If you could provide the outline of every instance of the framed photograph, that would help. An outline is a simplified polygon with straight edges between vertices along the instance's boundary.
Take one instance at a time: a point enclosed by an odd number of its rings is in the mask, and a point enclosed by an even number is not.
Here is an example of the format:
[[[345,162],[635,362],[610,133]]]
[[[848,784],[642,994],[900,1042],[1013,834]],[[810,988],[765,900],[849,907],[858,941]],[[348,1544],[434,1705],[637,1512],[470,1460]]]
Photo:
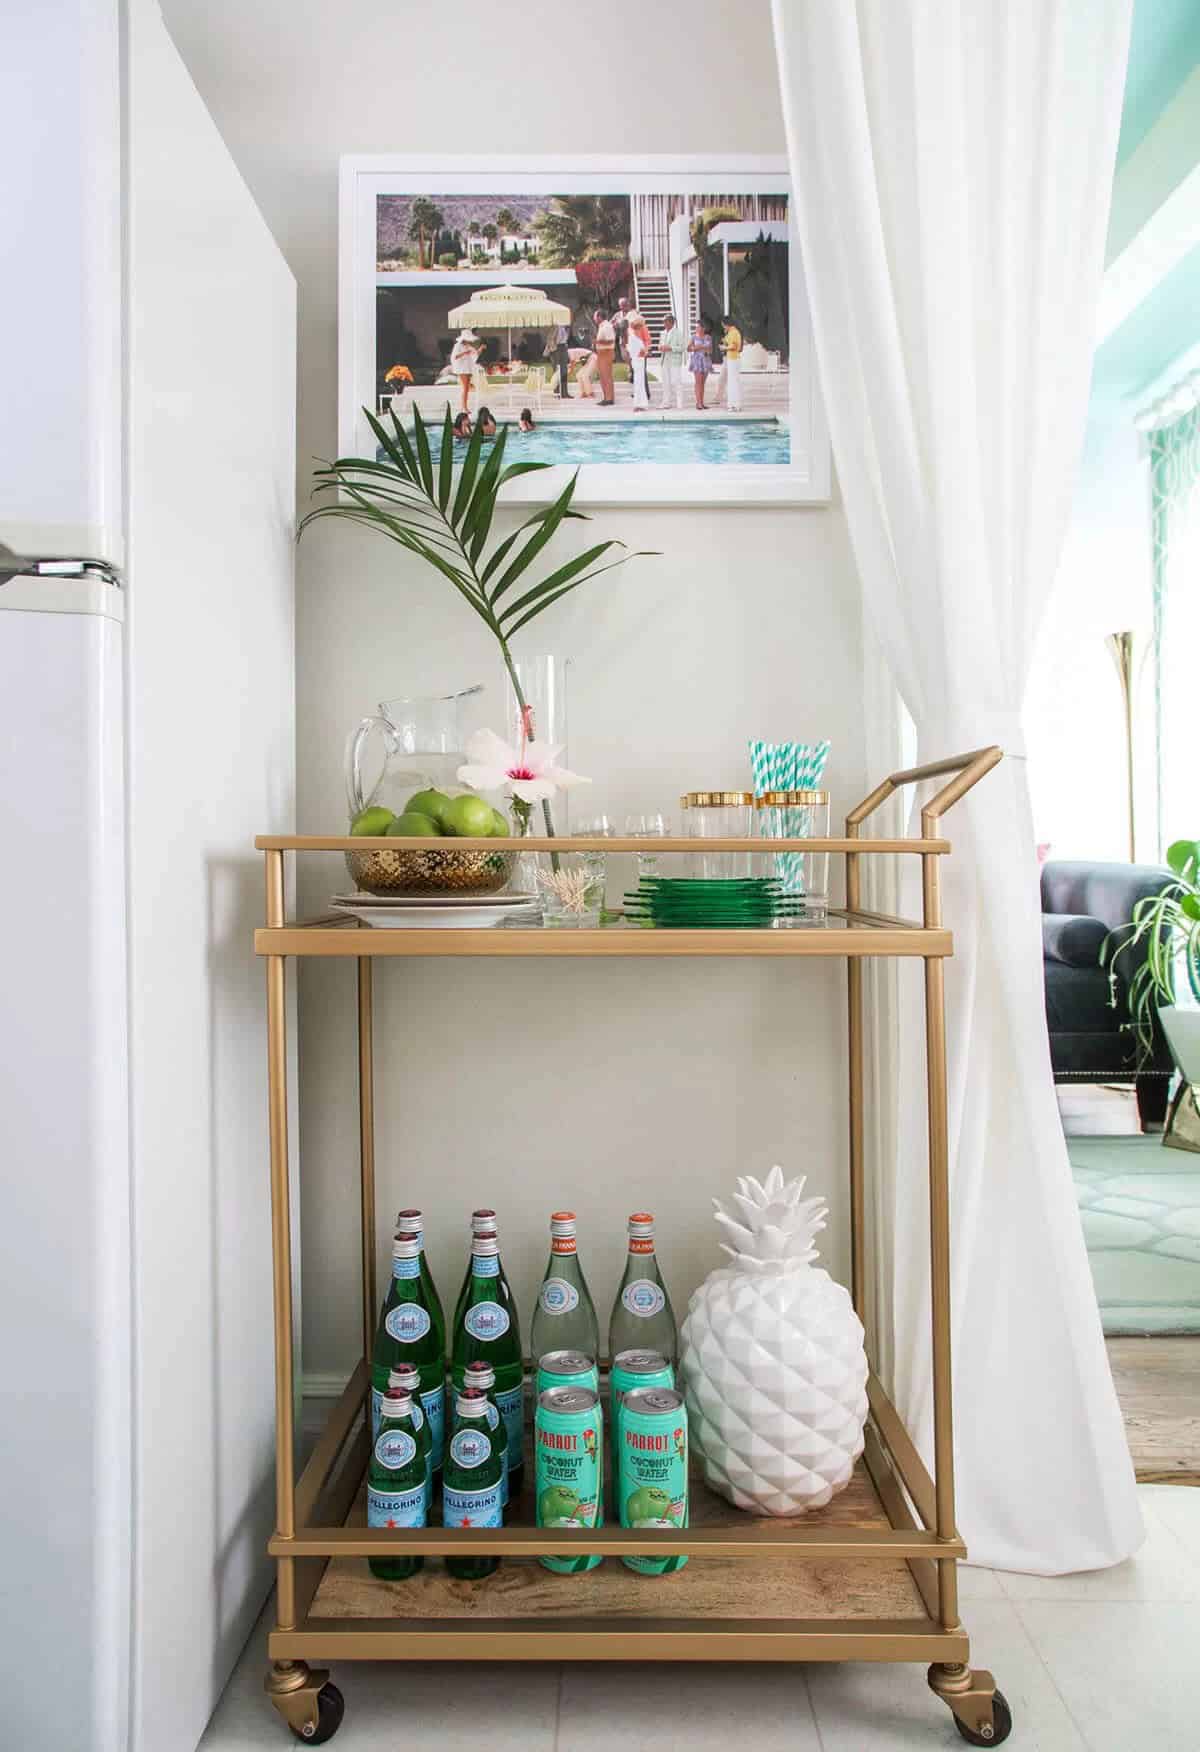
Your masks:
[[[340,163],[339,447],[341,454],[374,455],[375,441],[362,409],[412,422],[414,406],[439,431],[449,407],[461,441],[478,422],[510,426],[507,457],[554,464],[505,488],[512,502],[546,502],[578,471],[580,503],[813,504],[829,499],[830,462],[787,168],[782,158],[491,158],[351,156]]]

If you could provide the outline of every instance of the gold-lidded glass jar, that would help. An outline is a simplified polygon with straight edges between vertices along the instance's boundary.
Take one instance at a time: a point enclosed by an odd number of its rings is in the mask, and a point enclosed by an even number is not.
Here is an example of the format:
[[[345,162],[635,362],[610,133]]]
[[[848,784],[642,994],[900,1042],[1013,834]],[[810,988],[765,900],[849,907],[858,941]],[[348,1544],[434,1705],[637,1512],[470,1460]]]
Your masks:
[[[752,830],[753,793],[747,791],[708,790],[685,793],[680,798],[682,836],[699,841],[731,837],[750,837]],[[704,880],[745,879],[753,873],[753,856],[750,852],[706,851],[699,847],[683,860],[685,876]]]
[[[754,800],[755,836],[761,839],[824,839],[829,837],[830,799],[826,790],[770,790]],[[824,923],[827,915],[829,852],[793,850],[763,857],[763,873],[778,877],[783,895],[796,906],[780,923]]]

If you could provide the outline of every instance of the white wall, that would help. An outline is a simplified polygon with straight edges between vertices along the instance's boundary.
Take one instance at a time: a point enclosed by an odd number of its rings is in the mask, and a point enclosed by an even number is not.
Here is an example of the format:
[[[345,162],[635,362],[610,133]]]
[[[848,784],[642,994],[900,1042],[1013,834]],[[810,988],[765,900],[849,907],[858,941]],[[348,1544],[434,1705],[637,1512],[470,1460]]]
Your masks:
[[[261,1603],[270,1577],[263,1550],[272,1522],[273,1409],[263,977],[250,943],[262,906],[262,858],[251,849],[256,831],[289,831],[294,818],[293,589],[295,290],[292,278],[164,31],[155,0],[132,0],[129,10],[129,601],[130,993],[137,1387],[133,1746],[136,1752],[192,1752]]]
[[[483,1199],[501,1211],[506,1259],[526,1309],[544,1262],[548,1210],[567,1201],[579,1207],[592,1286],[606,1310],[616,1284],[624,1215],[649,1203],[662,1214],[662,1251],[678,1309],[717,1255],[708,1195],[777,1159],[808,1172],[838,1205],[830,1244],[842,1246],[843,975],[836,966],[450,964],[381,967],[378,979],[378,1173],[384,1223],[398,1203],[424,1206],[435,1271],[452,1297],[461,1268],[465,1215]],[[336,386],[336,172],[339,153],[375,150],[533,153],[782,152],[784,144],[766,0],[659,4],[636,44],[625,16],[532,0],[515,17],[473,0],[448,17],[442,6],[365,0],[350,13],[308,0],[216,0],[204,8],[169,0],[171,27],[301,283],[300,458],[305,491],[310,456],[333,454]],[[833,737],[834,814],[864,793],[858,594],[841,511],[691,509],[606,512],[594,529],[661,552],[560,605],[536,626],[540,646],[573,654],[571,763],[596,780],[588,808],[673,807],[681,788],[739,781],[748,735]],[[297,633],[299,825],[323,832],[343,825],[342,744],[349,726],[384,697],[485,681],[499,685],[486,634],[439,580],[383,542],[324,524],[300,548]],[[302,975],[301,1024],[306,1368],[344,1373],[357,1352],[356,1154],[352,968],[308,966]],[[346,879],[332,859],[305,877],[304,898],[316,906]],[[711,73],[697,81],[691,44],[701,44]]]

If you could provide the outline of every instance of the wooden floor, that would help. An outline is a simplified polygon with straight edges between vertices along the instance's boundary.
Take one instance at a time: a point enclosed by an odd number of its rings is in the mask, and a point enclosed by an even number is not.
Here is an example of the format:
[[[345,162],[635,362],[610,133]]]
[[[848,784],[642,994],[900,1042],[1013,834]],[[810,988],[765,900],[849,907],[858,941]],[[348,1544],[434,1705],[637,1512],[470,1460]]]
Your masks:
[[[1200,1486],[1200,1335],[1173,1337],[1127,1337],[1107,1339],[1107,1348],[1139,1482]]]

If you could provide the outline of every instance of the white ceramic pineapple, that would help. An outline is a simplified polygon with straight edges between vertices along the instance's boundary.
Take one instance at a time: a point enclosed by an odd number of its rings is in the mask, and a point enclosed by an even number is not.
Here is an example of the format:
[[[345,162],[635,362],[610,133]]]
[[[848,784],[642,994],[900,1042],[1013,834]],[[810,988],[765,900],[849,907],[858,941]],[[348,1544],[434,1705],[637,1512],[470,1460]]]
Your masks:
[[[825,1226],[826,1203],[822,1198],[802,1199],[805,1177],[787,1182],[776,1165],[762,1184],[752,1177],[741,1178],[730,1208],[715,1199],[716,1218],[734,1245],[721,1244],[734,1263],[714,1271],[692,1295],[682,1333],[681,1371],[689,1410],[691,1444],[701,1457],[709,1484],[740,1508],[782,1516],[820,1507],[847,1484],[862,1448],[867,1406],[864,1334],[846,1289],[815,1264],[814,1235]]]

